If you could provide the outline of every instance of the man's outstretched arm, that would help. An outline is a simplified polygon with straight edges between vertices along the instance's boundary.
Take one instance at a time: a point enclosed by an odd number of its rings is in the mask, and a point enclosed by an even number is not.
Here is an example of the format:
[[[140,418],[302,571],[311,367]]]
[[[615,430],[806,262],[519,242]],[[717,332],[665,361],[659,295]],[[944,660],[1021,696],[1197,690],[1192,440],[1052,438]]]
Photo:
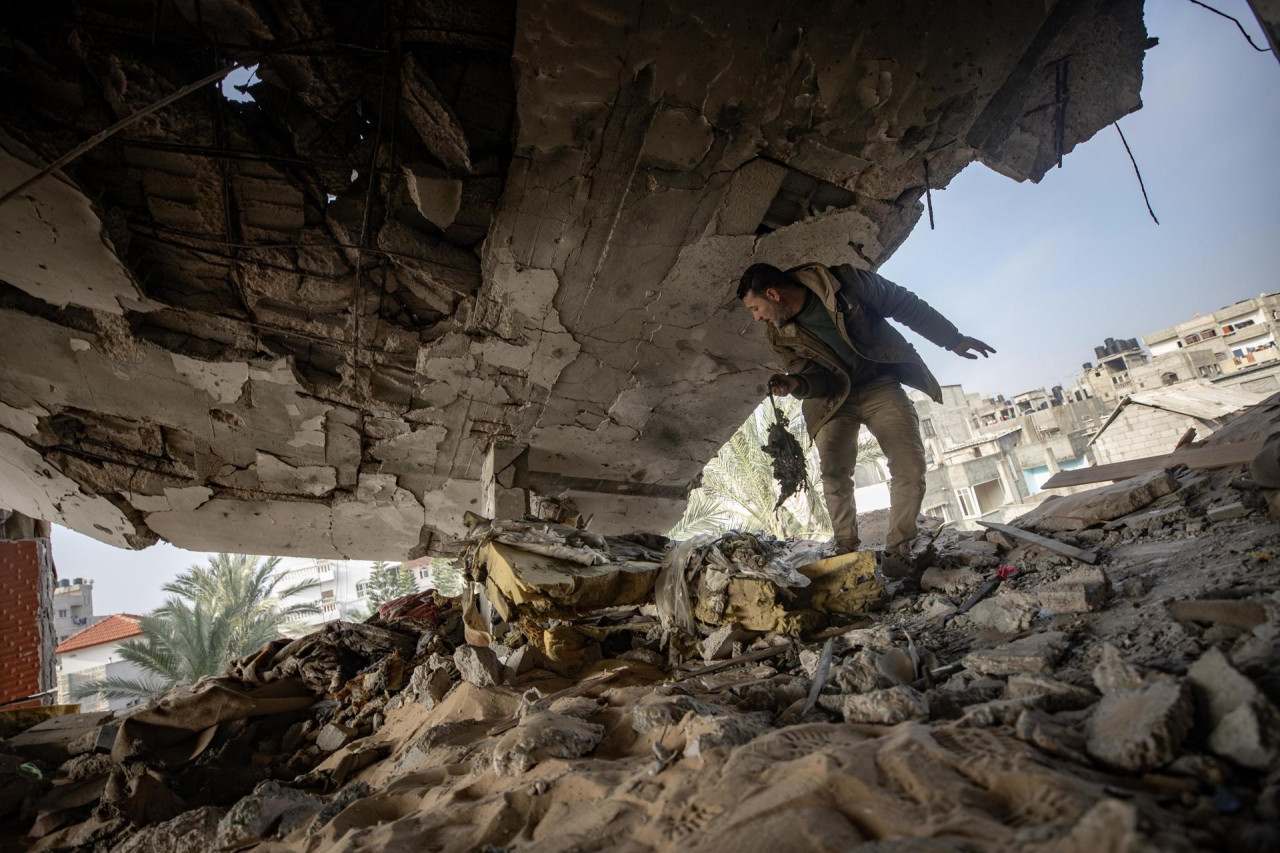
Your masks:
[[[837,278],[852,291],[852,295],[868,305],[881,315],[901,323],[937,345],[966,358],[975,359],[980,353],[984,358],[996,351],[985,343],[962,334],[955,325],[921,298],[879,275],[846,264],[831,268]]]

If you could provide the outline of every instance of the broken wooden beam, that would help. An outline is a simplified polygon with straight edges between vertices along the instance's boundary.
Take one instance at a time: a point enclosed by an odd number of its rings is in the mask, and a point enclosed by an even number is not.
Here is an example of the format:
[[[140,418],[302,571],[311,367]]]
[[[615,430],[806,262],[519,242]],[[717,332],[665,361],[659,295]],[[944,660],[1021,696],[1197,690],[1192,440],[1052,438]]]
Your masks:
[[[1207,469],[1224,467],[1251,462],[1263,448],[1263,442],[1259,440],[1196,448],[1185,448],[1169,454],[1069,470],[1060,471],[1042,484],[1042,489],[1062,488],[1127,479],[1150,471],[1184,465],[1190,468]]]
[[[1007,535],[1045,548],[1056,553],[1091,565],[1096,564],[1098,557],[1096,550],[1084,550],[1063,543],[1055,539],[1005,524],[985,521],[978,521],[981,526],[998,531]]]

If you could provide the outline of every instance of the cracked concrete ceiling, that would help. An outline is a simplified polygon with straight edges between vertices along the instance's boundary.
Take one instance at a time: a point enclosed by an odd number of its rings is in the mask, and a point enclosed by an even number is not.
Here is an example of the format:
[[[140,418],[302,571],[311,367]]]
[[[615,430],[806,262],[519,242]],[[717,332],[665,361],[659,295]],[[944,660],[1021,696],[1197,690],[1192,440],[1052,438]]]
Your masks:
[[[1140,106],[1141,62],[1147,43],[1140,0],[1003,0],[704,3],[574,0],[384,0],[362,5],[328,0],[91,0],[10,9],[0,36],[6,96],[0,106],[0,192],[102,129],[230,62],[258,63],[242,103],[212,84],[138,121],[0,207],[0,503],[125,547],[142,547],[162,538],[187,549],[391,559],[454,547],[464,510],[477,507],[482,460],[495,439],[529,444],[531,468],[597,484],[572,494],[598,530],[665,529],[680,515],[683,491],[761,397],[771,358],[734,298],[734,280],[750,262],[882,264],[920,219],[926,161],[936,189],[975,159],[1015,179],[1037,180],[1080,141]]]

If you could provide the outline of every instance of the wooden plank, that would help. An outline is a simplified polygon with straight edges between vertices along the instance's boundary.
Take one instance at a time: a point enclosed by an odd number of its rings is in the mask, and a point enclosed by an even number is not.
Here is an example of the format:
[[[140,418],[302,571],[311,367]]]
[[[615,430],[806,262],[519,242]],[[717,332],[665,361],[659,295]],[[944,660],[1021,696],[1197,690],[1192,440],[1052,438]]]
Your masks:
[[[1257,440],[1207,447],[1184,449],[1168,454],[1059,472],[1044,483],[1042,489],[1060,488],[1127,479],[1154,470],[1182,465],[1192,468],[1203,469],[1217,468],[1250,462],[1262,449],[1263,441]]]
[[[1091,565],[1096,564],[1098,557],[1095,550],[1084,550],[1068,545],[1050,537],[1044,536],[1009,525],[994,522],[978,521],[979,525],[1031,543],[1045,548],[1061,555],[1069,557]]]

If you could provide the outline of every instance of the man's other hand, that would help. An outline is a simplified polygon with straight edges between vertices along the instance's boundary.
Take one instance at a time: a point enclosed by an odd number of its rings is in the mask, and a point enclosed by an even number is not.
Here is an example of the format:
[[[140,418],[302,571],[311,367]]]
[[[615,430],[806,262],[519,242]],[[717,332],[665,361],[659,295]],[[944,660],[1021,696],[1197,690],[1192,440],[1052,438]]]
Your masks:
[[[950,348],[952,352],[967,359],[976,360],[979,354],[984,358],[989,357],[989,354],[994,354],[996,351],[986,343],[971,337],[965,336],[954,346]]]
[[[775,374],[770,379],[768,385],[770,391],[776,395],[781,396],[786,396],[792,393],[798,387],[799,382],[796,377],[785,374]]]

